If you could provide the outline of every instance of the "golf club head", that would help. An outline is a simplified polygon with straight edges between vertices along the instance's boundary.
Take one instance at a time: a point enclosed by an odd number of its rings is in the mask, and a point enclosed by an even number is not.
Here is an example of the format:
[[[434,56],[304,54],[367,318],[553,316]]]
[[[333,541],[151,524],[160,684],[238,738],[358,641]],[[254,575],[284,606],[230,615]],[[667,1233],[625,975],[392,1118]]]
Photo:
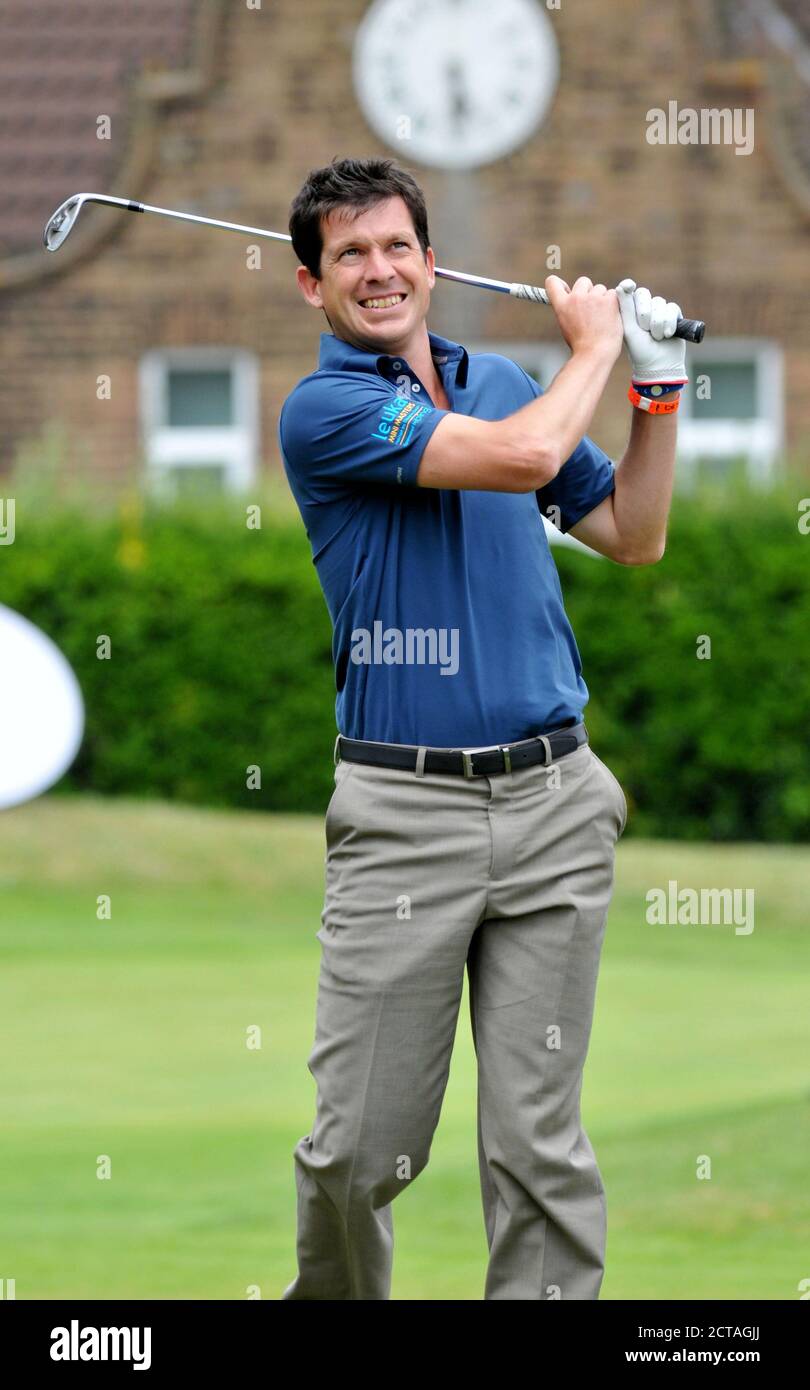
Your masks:
[[[58,250],[67,238],[74,226],[87,196],[83,194],[76,194],[67,199],[53,214],[46,225],[43,236],[44,247],[51,252]]]

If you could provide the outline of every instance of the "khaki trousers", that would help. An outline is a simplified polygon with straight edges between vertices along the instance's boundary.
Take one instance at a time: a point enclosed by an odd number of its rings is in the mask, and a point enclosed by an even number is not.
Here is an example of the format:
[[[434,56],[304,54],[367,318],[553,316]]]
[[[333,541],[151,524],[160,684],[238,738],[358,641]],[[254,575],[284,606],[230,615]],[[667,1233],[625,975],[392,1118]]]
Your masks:
[[[326,890],[320,930],[321,956],[314,1045],[307,1064],[318,1086],[315,1124],[294,1148],[298,1227],[298,1274],[281,1296],[290,1300],[388,1300],[393,1251],[392,1201],[426,1166],[447,1083],[466,966],[478,1073],[478,1160],[489,1257],[483,1298],[495,1300],[597,1299],[603,1277],[606,1235],[606,1196],[595,1156],[580,1118],[580,1092],[593,1015],[598,967],[613,883],[615,845],[624,828],[628,808],[620,784],[586,743],[550,764],[469,779],[339,762],[326,818]]]

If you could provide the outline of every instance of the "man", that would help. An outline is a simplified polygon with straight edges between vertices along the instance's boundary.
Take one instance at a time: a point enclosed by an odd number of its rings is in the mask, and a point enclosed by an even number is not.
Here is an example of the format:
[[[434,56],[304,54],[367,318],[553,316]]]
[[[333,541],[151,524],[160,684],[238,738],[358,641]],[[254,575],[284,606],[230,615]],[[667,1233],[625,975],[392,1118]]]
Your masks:
[[[618,292],[581,276],[572,287],[554,275],[544,282],[571,357],[544,394],[519,366],[499,354],[474,354],[426,328],[435,268],[423,196],[413,178],[390,160],[340,160],[310,173],[292,206],[289,223],[303,298],[327,317],[318,370],[305,377],[283,403],[278,429],[285,470],[302,514],[333,624],[337,724],[335,790],[326,812],[326,884],[315,1042],[308,1064],[317,1085],[316,1123],[294,1149],[298,1207],[298,1275],[281,1296],[291,1300],[388,1299],[392,1264],[392,1200],[425,1167],[444,1096],[466,965],[478,1070],[478,1154],[489,1257],[485,1300],[597,1299],[603,1275],[606,1224],[605,1189],[581,1118],[579,1101],[618,839],[628,811],[619,783],[589,748],[582,713],[588,695],[540,513],[618,564],[651,564],[662,556],[673,478],[677,391],[686,382],[684,343],[672,337],[681,310],[624,280]],[[631,354],[634,404],[628,447],[616,467],[585,433],[625,338]]]

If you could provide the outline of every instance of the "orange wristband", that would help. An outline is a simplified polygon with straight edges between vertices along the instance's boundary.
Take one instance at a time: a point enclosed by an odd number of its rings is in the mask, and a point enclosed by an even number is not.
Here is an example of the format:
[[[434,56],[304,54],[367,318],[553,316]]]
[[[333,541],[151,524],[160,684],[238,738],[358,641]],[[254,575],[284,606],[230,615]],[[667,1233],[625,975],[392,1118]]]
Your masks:
[[[680,395],[676,399],[669,401],[654,401],[642,395],[631,386],[628,391],[628,398],[633,406],[651,414],[673,414],[679,409],[680,401]]]

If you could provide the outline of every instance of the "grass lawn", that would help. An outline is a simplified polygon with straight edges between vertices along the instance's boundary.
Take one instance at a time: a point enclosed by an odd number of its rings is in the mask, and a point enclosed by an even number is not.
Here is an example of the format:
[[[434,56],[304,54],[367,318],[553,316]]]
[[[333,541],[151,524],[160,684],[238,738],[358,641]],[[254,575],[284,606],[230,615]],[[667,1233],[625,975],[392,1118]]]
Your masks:
[[[325,847],[321,817],[199,810],[157,802],[51,795],[0,815],[0,1044],[4,1063],[0,1085],[0,1278],[15,1278],[17,1299],[246,1299],[276,1299],[295,1273],[294,1145],[313,1123],[315,1085],[305,1065],[313,1037]],[[609,1228],[603,1299],[797,1299],[799,1281],[810,1276],[808,1012],[807,851],[801,847],[711,846],[621,841],[582,1099],[583,1118],[606,1184]],[[451,1077],[429,1167],[394,1203],[396,1246],[393,1299],[481,1300],[487,1255],[480,1204],[475,1139],[475,1070],[465,987]],[[754,887],[756,928],[746,937],[729,926],[648,926],[645,892],[674,878],[681,886]],[[111,920],[97,918],[97,898],[111,896]],[[711,1180],[696,1177],[701,1154],[711,1159]],[[249,1028],[261,1028],[261,1048],[245,1045]],[[108,1160],[111,1180],[96,1176]]]

